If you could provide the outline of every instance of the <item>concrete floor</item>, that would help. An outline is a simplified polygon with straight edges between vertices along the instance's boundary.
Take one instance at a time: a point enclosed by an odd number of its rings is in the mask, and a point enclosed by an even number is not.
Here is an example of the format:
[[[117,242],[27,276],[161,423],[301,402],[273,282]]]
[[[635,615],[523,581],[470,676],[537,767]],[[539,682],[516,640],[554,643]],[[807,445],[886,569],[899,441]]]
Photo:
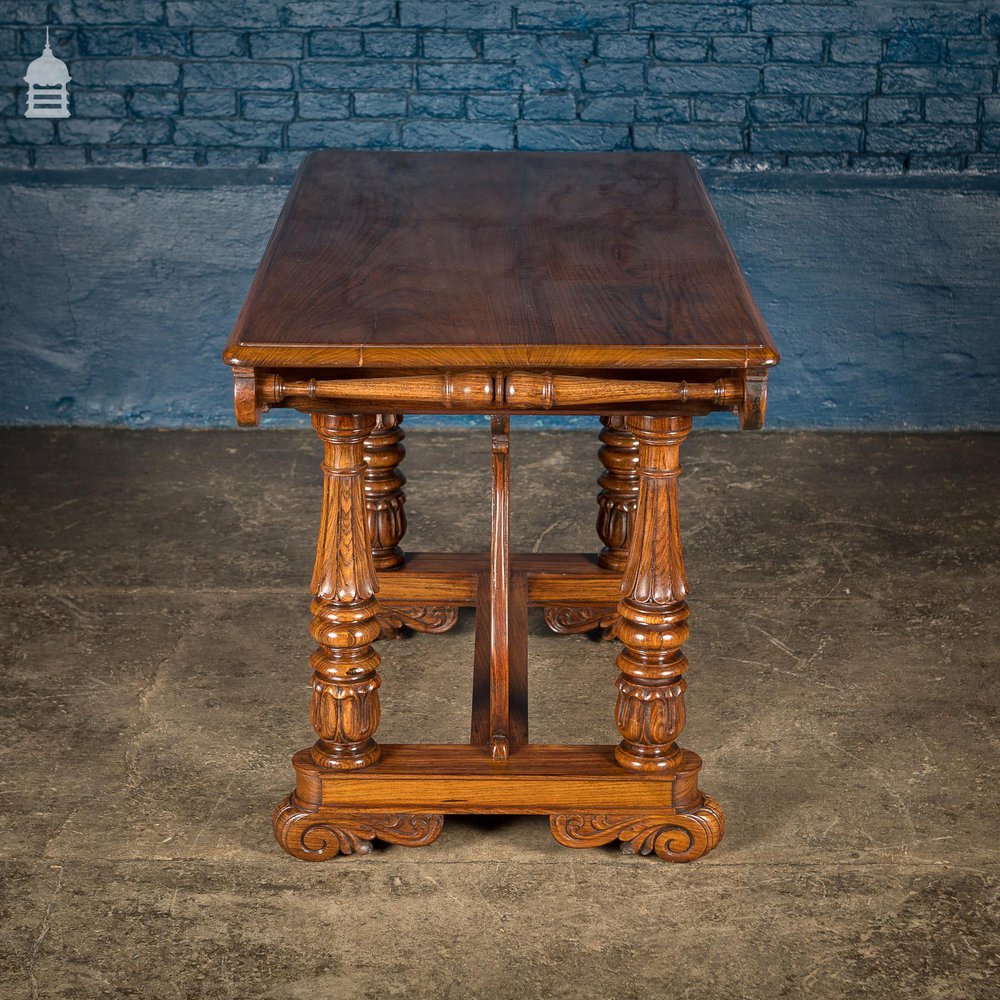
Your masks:
[[[319,500],[318,448],[310,432],[135,432],[19,430],[0,434],[2,735],[0,996],[593,998],[996,997],[1000,994],[1000,853],[997,756],[1000,436],[695,435],[687,447],[681,506],[692,595],[687,744],[705,757],[704,786],[725,805],[729,832],[718,850],[690,867],[556,845],[543,818],[448,818],[437,844],[309,865],[283,856],[270,836],[270,808],[291,786],[290,753],[309,743],[307,589]],[[595,434],[522,432],[513,438],[515,547],[553,551],[593,549]],[[473,632],[467,616],[454,634],[384,644],[382,740],[464,740],[467,736]],[[408,442],[410,548],[483,549],[486,544],[487,435],[411,430]],[[584,637],[553,637],[531,618],[532,737],[540,741],[612,741],[612,648]]]

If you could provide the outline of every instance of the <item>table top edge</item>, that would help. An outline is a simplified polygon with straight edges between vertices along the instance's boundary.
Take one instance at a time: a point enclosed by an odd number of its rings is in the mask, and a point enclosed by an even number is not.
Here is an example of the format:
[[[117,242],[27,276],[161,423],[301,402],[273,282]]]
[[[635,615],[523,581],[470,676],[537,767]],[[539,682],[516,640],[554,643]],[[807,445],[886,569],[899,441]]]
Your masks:
[[[496,345],[471,342],[464,344],[365,345],[360,343],[335,345],[296,344],[277,345],[265,343],[231,341],[222,353],[223,360],[232,367],[365,369],[370,368],[466,368],[480,366],[535,369],[550,368],[589,370],[598,369],[698,368],[742,369],[750,367],[773,367],[779,363],[780,355],[772,344],[734,345],[638,345],[629,347],[553,344]]]

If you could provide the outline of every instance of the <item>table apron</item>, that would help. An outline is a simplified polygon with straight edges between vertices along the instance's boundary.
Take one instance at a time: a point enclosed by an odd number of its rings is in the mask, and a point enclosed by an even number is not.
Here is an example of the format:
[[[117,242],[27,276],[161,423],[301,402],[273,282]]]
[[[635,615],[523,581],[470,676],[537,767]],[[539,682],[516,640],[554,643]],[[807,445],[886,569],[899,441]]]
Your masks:
[[[744,429],[756,429],[763,424],[767,368],[747,368],[706,380],[682,378],[619,378],[597,375],[525,371],[475,371],[463,370],[371,377],[298,378],[252,368],[234,367],[237,420],[243,426],[257,426],[262,413],[274,407],[296,408],[305,412],[460,412],[480,414],[515,412],[538,415],[553,412],[587,414],[625,413],[636,415],[659,412],[681,415],[701,415],[718,409],[736,412]]]

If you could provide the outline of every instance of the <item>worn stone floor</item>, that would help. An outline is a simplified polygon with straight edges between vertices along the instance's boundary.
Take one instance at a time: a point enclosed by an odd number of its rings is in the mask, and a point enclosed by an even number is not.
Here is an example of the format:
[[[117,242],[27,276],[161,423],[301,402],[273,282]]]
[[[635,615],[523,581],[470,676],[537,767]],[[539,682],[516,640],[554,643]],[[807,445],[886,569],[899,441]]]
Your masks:
[[[687,744],[705,757],[704,784],[726,807],[729,832],[719,849],[697,864],[677,867],[604,849],[571,852],[552,841],[544,818],[449,818],[436,844],[311,865],[284,857],[270,836],[270,808],[291,786],[290,753],[309,743],[307,589],[319,500],[318,447],[309,431],[201,432],[7,430],[0,437],[0,707],[0,921],[0,997],[372,997],[555,998],[997,997],[1000,993],[1000,848],[998,795],[1000,435],[694,434],[687,447],[681,504],[692,596]],[[592,549],[597,432],[524,432],[513,437],[515,547],[551,551]],[[487,543],[487,434],[412,430],[408,438],[410,548],[484,549]],[[471,685],[472,622],[464,617],[456,633],[383,644],[383,740],[464,740]],[[613,649],[586,637],[554,637],[532,617],[530,683],[533,738],[540,741],[612,741]]]

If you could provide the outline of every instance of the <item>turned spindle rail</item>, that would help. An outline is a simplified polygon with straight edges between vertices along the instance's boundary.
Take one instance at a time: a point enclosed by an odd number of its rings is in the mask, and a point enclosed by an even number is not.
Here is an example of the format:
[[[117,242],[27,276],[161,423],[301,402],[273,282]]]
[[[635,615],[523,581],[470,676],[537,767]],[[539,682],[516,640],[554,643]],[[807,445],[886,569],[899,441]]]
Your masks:
[[[309,156],[299,172],[224,355],[233,372],[237,422],[255,427],[267,411],[288,407],[309,414],[323,447],[323,505],[312,583],[312,722],[318,741],[293,757],[297,787],[274,812],[274,832],[285,851],[306,861],[369,851],[374,839],[416,847],[436,840],[449,813],[546,814],[558,842],[576,848],[620,841],[623,850],[680,862],[696,859],[719,844],[724,826],[720,805],[699,789],[700,758],[677,743],[684,726],[689,611],[678,514],[680,451],[694,418],[717,410],[734,413],[745,430],[763,425],[768,368],[779,360],[691,160],[674,154],[427,154],[330,151]],[[597,515],[598,555],[516,553],[509,550],[510,414],[592,413],[602,419]],[[492,465],[489,551],[478,553],[406,553],[403,413],[488,414]],[[475,610],[469,743],[385,745],[379,743],[380,641],[414,630],[439,634],[454,626],[463,607]],[[530,743],[528,720],[528,608],[540,608],[549,628],[562,633],[599,629],[615,643],[617,745],[553,746]]]

